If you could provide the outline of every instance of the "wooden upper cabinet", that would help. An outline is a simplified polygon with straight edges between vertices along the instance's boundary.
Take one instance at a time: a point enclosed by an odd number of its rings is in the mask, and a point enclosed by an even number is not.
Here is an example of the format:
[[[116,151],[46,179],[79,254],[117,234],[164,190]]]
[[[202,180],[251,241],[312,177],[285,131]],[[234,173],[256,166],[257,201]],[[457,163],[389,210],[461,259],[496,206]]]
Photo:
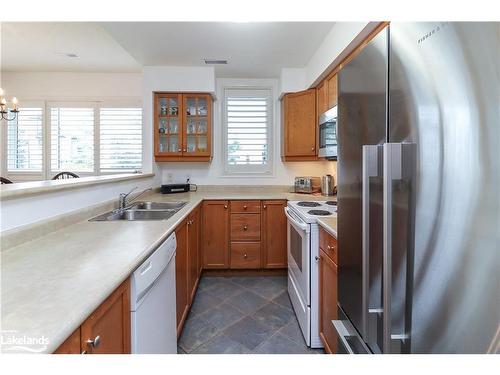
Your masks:
[[[227,201],[213,200],[215,201],[204,201],[202,211],[202,233],[203,255],[203,267],[209,269],[225,269],[229,268],[229,202]]]
[[[271,201],[262,201],[262,262],[263,268],[287,268],[287,246],[286,217],[284,211],[287,202],[283,200],[273,200]]]
[[[283,99],[283,135],[284,139],[283,152],[283,160],[317,160],[317,140],[316,131],[317,126],[316,103],[316,89],[310,89],[301,92],[286,94]]]
[[[319,120],[319,116],[328,110],[328,100],[327,83],[326,81],[322,81],[322,82],[317,88],[317,111],[318,118]]]
[[[154,93],[154,148],[156,161],[210,161],[212,154],[212,97],[205,93]]]
[[[338,101],[338,85],[337,74],[336,74],[326,79],[327,93],[327,105],[328,103],[327,109],[329,109],[337,105]]]
[[[177,322],[177,335],[179,336],[181,331],[189,309],[188,272],[189,274],[188,257],[188,221],[184,220],[176,229],[175,231],[177,243],[175,264],[176,272],[176,300]]]
[[[130,353],[131,338],[130,337],[131,324],[130,319],[130,293],[129,280],[127,280],[110,295],[90,316],[81,326],[81,351],[90,354],[126,354]]]

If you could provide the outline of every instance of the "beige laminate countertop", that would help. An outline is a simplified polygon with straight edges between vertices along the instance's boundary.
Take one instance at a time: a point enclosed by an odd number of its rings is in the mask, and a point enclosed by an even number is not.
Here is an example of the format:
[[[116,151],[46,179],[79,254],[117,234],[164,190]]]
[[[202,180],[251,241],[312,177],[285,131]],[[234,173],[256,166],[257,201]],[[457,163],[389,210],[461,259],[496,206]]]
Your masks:
[[[336,215],[334,216],[326,217],[322,217],[318,218],[318,224],[328,232],[336,238],[337,238],[337,217]]]
[[[48,353],[53,352],[142,262],[149,255],[171,234],[179,223],[204,199],[256,199],[325,200],[326,197],[289,193],[275,189],[244,189],[224,187],[210,191],[165,195],[154,193],[142,199],[156,201],[188,201],[187,205],[169,219],[164,221],[106,222],[96,222],[82,221],[1,252],[1,328],[3,332],[10,331],[17,337],[45,338],[49,341],[42,351]],[[11,345],[4,345],[0,351],[9,353]]]

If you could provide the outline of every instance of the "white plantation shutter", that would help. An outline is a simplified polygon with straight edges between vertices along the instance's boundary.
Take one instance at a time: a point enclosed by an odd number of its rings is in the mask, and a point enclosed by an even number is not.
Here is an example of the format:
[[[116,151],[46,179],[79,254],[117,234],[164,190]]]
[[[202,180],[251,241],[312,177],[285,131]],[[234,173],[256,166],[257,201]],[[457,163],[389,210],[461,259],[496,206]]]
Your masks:
[[[27,108],[21,107],[16,119],[8,122],[7,141],[7,168],[8,172],[25,171],[41,172],[43,161],[43,109],[33,107]],[[14,114],[9,113],[9,118]]]
[[[56,172],[60,171],[81,172],[94,172],[94,114],[95,109],[92,107],[50,107],[51,137],[51,171]]]
[[[225,138],[226,172],[233,173],[268,173],[271,171],[270,162],[270,144],[271,128],[272,120],[271,99],[270,90],[238,89],[239,90],[227,89],[225,93]]]
[[[128,172],[142,169],[142,108],[100,108],[100,170],[103,172]]]

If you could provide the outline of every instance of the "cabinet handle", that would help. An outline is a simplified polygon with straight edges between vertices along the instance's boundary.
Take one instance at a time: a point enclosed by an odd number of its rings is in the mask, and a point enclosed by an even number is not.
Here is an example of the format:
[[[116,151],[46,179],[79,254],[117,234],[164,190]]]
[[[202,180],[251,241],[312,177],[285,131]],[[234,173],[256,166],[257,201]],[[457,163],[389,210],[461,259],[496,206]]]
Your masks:
[[[244,225],[246,226],[243,226],[243,230],[246,231],[248,230],[248,226]]]
[[[247,259],[248,255],[247,257],[247,253],[244,253],[244,258]]]
[[[248,208],[247,205],[245,205],[242,207],[246,210]]]
[[[88,346],[93,346],[91,347],[96,348],[100,345],[101,339],[99,335],[98,335],[93,339],[88,339],[86,342]]]
[[[329,250],[333,250],[335,248],[333,246],[327,245],[327,249]]]
[[[321,258],[319,256],[315,256],[315,260],[318,262]]]

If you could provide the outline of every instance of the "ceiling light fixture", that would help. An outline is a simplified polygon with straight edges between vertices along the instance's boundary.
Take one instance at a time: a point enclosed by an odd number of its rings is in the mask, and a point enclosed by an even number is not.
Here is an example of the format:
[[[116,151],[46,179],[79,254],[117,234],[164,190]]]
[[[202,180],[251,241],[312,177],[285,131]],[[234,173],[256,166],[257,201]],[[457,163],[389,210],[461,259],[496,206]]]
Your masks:
[[[210,65],[221,65],[228,64],[228,60],[226,59],[204,59],[205,64]]]
[[[12,109],[8,108],[7,104],[7,100],[4,96],[4,91],[1,87],[0,90],[0,109],[1,119],[8,121],[12,121],[16,119],[18,115],[19,112],[18,107],[18,101],[16,97],[13,97],[11,101],[13,106]],[[15,115],[11,118],[8,118],[8,113],[12,113]]]

